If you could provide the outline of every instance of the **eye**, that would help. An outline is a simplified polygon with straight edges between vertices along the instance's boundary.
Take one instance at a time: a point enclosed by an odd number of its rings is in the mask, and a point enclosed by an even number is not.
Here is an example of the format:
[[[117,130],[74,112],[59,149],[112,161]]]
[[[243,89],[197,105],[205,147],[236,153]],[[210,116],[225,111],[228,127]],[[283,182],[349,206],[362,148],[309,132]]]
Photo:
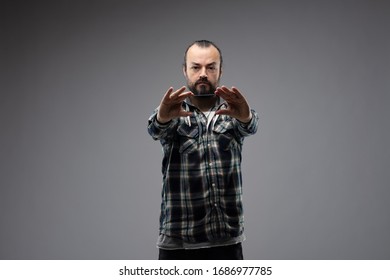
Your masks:
[[[192,66],[191,69],[196,71],[197,70],[201,69],[200,68],[199,66]]]

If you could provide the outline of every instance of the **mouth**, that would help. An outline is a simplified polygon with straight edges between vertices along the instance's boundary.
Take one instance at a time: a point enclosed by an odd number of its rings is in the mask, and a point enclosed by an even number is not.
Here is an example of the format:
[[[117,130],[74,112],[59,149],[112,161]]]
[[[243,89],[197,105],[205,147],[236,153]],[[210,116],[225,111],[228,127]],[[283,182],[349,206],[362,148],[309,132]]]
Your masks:
[[[214,93],[210,93],[211,85],[209,83],[205,82],[201,82],[197,84],[198,89],[197,96],[200,97],[209,97],[214,96]]]

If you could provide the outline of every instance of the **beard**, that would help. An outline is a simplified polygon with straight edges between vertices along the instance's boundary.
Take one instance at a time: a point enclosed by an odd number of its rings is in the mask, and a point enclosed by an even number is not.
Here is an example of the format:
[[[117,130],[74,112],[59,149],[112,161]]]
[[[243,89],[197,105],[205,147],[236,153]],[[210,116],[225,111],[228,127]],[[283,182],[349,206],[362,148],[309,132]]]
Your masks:
[[[207,79],[201,79],[196,82],[191,84],[189,82],[187,85],[188,89],[193,93],[194,93],[195,97],[214,97],[215,95],[216,88],[217,86],[210,83]]]

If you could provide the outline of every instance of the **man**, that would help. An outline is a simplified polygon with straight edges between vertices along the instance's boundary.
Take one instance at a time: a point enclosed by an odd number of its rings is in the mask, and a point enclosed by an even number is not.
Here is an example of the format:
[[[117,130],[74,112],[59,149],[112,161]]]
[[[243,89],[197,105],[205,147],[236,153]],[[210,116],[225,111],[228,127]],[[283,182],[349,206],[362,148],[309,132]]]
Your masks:
[[[258,114],[250,108],[245,98],[237,88],[219,87],[219,83],[222,73],[222,57],[220,49],[213,42],[202,40],[189,45],[185,53],[183,71],[189,91],[184,86],[176,90],[169,88],[163,97],[159,106],[149,118],[148,131],[155,140],[160,140],[163,147],[163,159],[162,164],[163,182],[160,221],[160,233],[157,245],[159,249],[159,259],[243,259],[241,242],[245,239],[243,231],[243,218],[241,172],[241,152],[244,137],[255,133],[258,125]]]

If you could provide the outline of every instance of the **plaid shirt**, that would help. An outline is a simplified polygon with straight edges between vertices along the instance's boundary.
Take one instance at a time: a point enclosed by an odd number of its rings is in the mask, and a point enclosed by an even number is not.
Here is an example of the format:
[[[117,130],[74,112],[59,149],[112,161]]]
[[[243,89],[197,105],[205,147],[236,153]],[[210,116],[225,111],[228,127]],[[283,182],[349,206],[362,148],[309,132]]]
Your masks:
[[[194,116],[177,118],[164,125],[158,124],[157,119],[158,107],[150,117],[148,123],[148,133],[156,140],[160,140],[163,150],[162,170],[163,176],[162,198],[160,220],[160,233],[172,237],[178,238],[188,243],[210,242],[237,237],[243,234],[242,180],[241,171],[241,151],[244,138],[256,132],[258,124],[258,114],[252,109],[253,117],[249,124],[243,124],[228,115],[215,115],[212,121],[208,127],[206,115],[189,103],[183,102],[183,107],[192,112]],[[224,102],[215,109],[227,106]]]

